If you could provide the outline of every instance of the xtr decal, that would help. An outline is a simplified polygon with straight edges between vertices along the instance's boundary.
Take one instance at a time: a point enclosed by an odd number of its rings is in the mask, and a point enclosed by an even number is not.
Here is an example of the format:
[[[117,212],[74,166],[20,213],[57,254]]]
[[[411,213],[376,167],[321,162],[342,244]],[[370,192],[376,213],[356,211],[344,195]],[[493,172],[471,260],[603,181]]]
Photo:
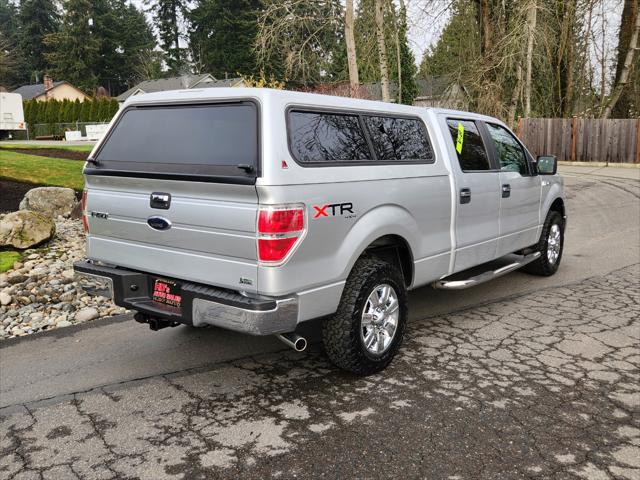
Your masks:
[[[344,203],[331,204],[327,204],[320,206],[313,205],[313,208],[315,211],[314,219],[339,215],[349,218],[356,216],[353,211],[353,204],[350,202],[346,202]],[[345,213],[351,214],[346,216]]]

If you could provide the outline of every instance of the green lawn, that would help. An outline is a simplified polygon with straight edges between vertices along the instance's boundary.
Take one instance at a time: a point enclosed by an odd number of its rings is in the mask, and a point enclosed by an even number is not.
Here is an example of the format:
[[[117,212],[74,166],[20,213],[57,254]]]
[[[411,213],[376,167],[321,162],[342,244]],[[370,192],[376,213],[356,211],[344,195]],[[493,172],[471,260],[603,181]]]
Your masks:
[[[69,187],[79,191],[83,189],[84,183],[82,172],[84,162],[80,161],[37,156],[0,150],[0,179],[4,179],[51,186]]]
[[[20,259],[21,255],[20,253],[15,251],[10,250],[8,251],[0,251],[0,273],[5,272],[13,267],[14,263]]]
[[[93,149],[93,145],[69,145],[57,144],[53,145],[37,144],[22,144],[0,143],[0,149],[55,149],[75,151],[89,152]]]

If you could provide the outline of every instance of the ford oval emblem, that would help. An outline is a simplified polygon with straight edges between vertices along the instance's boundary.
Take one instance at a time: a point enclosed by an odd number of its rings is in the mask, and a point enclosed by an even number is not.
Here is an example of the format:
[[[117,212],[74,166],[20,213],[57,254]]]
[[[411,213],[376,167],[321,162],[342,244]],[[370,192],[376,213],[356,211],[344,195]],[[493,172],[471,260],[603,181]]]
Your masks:
[[[157,230],[167,230],[171,228],[171,223],[169,220],[159,216],[153,216],[148,218],[147,222],[150,227]]]

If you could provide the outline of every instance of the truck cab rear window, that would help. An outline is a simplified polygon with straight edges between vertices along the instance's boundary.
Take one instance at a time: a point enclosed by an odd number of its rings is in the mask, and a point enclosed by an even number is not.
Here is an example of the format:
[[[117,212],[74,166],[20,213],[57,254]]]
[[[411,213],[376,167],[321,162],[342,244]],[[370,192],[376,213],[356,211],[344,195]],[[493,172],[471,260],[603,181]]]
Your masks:
[[[258,172],[258,119],[256,106],[248,102],[234,104],[135,107],[125,111],[98,152],[96,159],[98,168],[115,170],[204,175],[246,176],[247,172]]]
[[[387,116],[377,116],[354,112],[326,112],[291,110],[288,114],[288,131],[291,154],[297,162],[303,165],[365,163],[369,164],[401,162],[417,162],[426,163],[435,161],[425,125],[418,119]],[[371,141],[372,152],[368,140]]]
[[[366,139],[357,115],[310,112],[305,112],[293,110],[289,114],[290,145],[293,156],[299,163],[358,162],[365,162],[371,159]]]

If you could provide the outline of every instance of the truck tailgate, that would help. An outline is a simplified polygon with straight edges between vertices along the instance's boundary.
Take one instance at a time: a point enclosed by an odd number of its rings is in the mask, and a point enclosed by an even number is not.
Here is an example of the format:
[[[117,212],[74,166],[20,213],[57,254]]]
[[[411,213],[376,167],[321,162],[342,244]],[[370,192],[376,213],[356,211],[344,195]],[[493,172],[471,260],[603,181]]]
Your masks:
[[[94,260],[173,278],[193,281],[226,288],[255,292],[257,287],[256,216],[258,199],[255,186],[160,179],[89,175],[86,179],[87,204],[86,208],[88,220],[87,257]],[[150,204],[151,193],[170,193],[171,198],[169,209],[152,208]],[[148,218],[160,216],[171,224],[169,229],[157,230],[148,225]]]

